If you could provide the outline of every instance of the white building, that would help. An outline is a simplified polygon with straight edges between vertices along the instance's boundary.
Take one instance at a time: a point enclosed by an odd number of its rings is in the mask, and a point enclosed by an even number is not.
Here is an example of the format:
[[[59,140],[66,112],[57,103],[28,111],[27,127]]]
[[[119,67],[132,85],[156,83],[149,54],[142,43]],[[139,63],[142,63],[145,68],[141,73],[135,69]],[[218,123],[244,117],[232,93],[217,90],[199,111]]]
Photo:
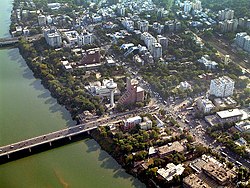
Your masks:
[[[129,31],[134,31],[134,21],[133,21],[129,18],[125,17],[127,18],[122,19],[121,23],[122,23],[123,26]]]
[[[197,100],[197,106],[199,110],[200,110],[205,114],[210,113],[215,107],[213,103],[208,99],[201,99]]]
[[[88,44],[92,44],[94,41],[94,37],[92,33],[81,33],[81,34],[77,36],[77,42],[79,46],[83,46]]]
[[[221,21],[226,20],[230,20],[234,18],[234,10],[226,9],[224,10],[220,10],[218,13],[218,19]]]
[[[49,14],[46,18],[47,24],[52,24],[53,20],[53,19]]]
[[[195,10],[201,10],[202,8],[201,1],[199,0],[195,0],[192,4],[192,9]]]
[[[62,44],[62,39],[61,35],[54,26],[53,28],[45,29],[44,32],[44,36],[47,43],[49,45],[53,47],[60,47]]]
[[[198,62],[204,64],[204,66],[208,69],[215,69],[218,65],[219,64],[214,61],[209,60],[209,56],[202,56],[201,59],[198,60]]]
[[[176,165],[172,163],[168,163],[166,166],[166,168],[161,168],[157,170],[157,173],[161,176],[167,181],[169,181],[173,180],[173,177],[177,175],[177,176],[182,174],[183,173],[185,169],[182,164],[180,164]]]
[[[182,90],[192,89],[191,85],[186,81],[180,83],[180,87],[178,87]]]
[[[248,52],[250,52],[250,36],[248,35],[244,37],[244,44],[243,49]]]
[[[142,32],[147,32],[148,30],[149,22],[146,20],[142,20],[137,22],[139,30]]]
[[[234,85],[235,82],[230,78],[226,76],[225,76],[215,79],[211,80],[210,87],[210,95],[215,95],[217,97],[227,97],[233,95]]]
[[[148,32],[144,32],[141,36],[141,40],[143,40],[148,49],[152,54],[153,50],[153,44],[156,43],[157,43],[157,42],[156,38],[149,33]]]
[[[39,26],[43,26],[46,25],[46,16],[44,15],[39,15],[38,18],[38,22]]]
[[[67,41],[70,45],[71,46],[77,45],[78,40],[77,40],[79,35],[77,31],[73,30],[75,31],[70,31],[64,32],[64,34],[66,38]]]
[[[125,127],[130,127],[136,125],[134,124],[138,124],[142,122],[142,118],[140,116],[137,116],[129,118],[123,123],[125,123]]]
[[[240,120],[241,120],[241,119],[243,115],[242,111],[236,108],[237,109],[232,109],[216,112],[216,114],[218,118],[218,119],[221,123],[232,122],[236,122]]]
[[[189,1],[184,1],[184,11],[185,13],[189,13],[190,12],[192,7],[192,3]]]
[[[152,129],[152,121],[147,117],[143,117],[143,122],[139,123],[141,129],[146,130]]]
[[[97,14],[93,14],[92,17],[92,21],[95,23],[103,21],[102,20],[102,16]]]

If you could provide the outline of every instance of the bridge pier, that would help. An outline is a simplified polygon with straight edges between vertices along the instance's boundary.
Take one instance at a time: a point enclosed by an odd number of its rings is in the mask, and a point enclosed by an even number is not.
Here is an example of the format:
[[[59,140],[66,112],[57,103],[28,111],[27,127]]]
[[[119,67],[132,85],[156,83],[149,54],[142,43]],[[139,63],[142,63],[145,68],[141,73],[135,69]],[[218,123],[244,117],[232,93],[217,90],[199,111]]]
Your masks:
[[[52,146],[52,142],[49,142],[49,145]]]
[[[67,137],[70,139],[68,140],[71,140],[71,136]]]
[[[90,131],[87,131],[88,135],[90,135]]]
[[[29,148],[29,152],[31,152],[31,148]]]
[[[7,154],[8,159],[11,157],[9,156],[11,155]]]

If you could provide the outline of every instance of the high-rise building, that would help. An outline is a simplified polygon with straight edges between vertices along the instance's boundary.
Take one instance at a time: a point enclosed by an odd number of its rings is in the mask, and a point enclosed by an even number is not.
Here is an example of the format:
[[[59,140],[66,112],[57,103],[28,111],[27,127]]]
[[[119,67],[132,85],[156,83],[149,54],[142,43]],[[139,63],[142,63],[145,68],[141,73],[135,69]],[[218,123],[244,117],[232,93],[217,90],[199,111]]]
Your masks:
[[[146,20],[142,20],[137,22],[139,30],[142,32],[147,32],[148,30],[149,22]]]
[[[190,1],[184,1],[184,11],[185,13],[189,13],[191,11],[192,5]]]
[[[215,79],[211,80],[210,87],[210,95],[213,95],[217,97],[227,97],[233,95],[234,85],[235,82],[230,78],[226,76],[225,76]]]
[[[157,35],[157,39],[158,43],[160,43],[163,49],[166,49],[168,45],[168,39],[165,37],[161,35]]]
[[[218,18],[220,21],[229,20],[233,19],[234,17],[234,10],[228,9],[224,9],[226,10],[220,10],[218,13]]]
[[[195,0],[192,4],[193,11],[194,10],[201,10],[202,9],[201,2],[200,0]]]
[[[250,52],[250,36],[248,35],[244,37],[244,44],[243,49],[248,52]]]
[[[162,56],[162,47],[160,43],[153,43],[153,47],[152,45],[153,49],[153,53],[152,54],[154,59],[157,60],[161,58]]]
[[[247,34],[246,32],[240,32],[242,33],[237,33],[236,36],[236,40],[235,40],[237,45],[242,48],[243,48],[244,44],[244,37],[248,35]]]

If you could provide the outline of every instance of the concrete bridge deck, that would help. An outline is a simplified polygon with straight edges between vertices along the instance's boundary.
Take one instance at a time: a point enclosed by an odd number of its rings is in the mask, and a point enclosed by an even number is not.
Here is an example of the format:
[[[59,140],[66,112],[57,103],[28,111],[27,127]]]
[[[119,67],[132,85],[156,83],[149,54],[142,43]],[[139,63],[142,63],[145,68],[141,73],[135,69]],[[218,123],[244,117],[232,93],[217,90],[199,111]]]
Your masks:
[[[27,156],[57,147],[68,143],[77,136],[81,136],[80,139],[84,135],[88,135],[91,131],[95,130],[99,126],[105,126],[109,124],[109,123],[113,123],[121,120],[125,118],[129,115],[134,115],[138,113],[154,111],[155,110],[147,108],[143,108],[126,112],[115,114],[97,119],[91,121],[86,123],[77,125],[53,132],[25,140],[10,144],[4,146],[0,146],[0,164],[4,163]]]
[[[11,144],[4,146],[0,147],[0,161],[3,156],[7,156],[7,158],[11,158],[11,154],[16,153],[23,150],[28,150],[31,152],[34,147],[41,145],[47,144],[51,146],[54,143],[52,142],[66,138],[70,139],[71,141],[71,137],[84,133],[88,133],[98,127],[94,124],[89,125],[87,128],[85,124],[81,124],[76,126],[64,129],[46,134],[36,137],[25,140]]]

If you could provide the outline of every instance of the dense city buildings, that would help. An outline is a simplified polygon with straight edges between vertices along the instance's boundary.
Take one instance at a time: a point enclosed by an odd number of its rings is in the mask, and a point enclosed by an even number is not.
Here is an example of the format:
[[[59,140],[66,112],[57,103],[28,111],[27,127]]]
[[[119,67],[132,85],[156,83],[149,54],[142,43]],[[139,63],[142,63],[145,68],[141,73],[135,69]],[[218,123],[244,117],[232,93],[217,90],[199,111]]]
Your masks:
[[[221,186],[236,187],[236,183],[246,181],[246,174],[240,166],[248,167],[249,153],[248,135],[249,129],[249,74],[247,53],[239,50],[239,48],[249,52],[249,38],[248,33],[249,19],[243,15],[237,19],[239,13],[231,8],[219,11],[221,7],[214,9],[208,7],[205,1],[195,0],[157,1],[145,0],[93,1],[73,1],[69,3],[51,3],[34,7],[27,3],[15,3],[17,7],[13,13],[14,24],[10,28],[13,35],[21,38],[17,42],[21,52],[34,73],[50,91],[52,96],[70,112],[73,119],[80,124],[77,128],[79,132],[87,130],[89,134],[130,173],[141,179],[147,186],[164,187],[217,187]]]

